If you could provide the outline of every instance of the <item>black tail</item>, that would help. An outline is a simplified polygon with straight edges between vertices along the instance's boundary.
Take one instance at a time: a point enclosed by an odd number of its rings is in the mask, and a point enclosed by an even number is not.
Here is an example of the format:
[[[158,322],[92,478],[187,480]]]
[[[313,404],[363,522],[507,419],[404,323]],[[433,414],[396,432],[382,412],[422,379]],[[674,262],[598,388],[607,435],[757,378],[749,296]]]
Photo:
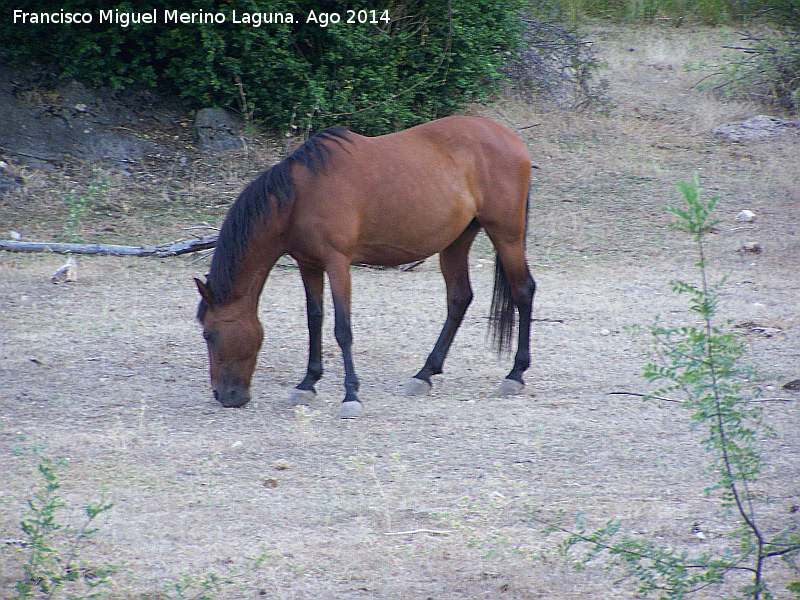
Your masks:
[[[502,355],[510,351],[512,344],[516,318],[515,307],[512,297],[510,284],[498,254],[496,254],[494,287],[489,320],[490,329],[493,345],[498,353]],[[523,246],[526,246],[529,221],[530,195],[529,187],[526,203]],[[532,283],[535,291],[535,282]]]
[[[500,355],[508,352],[512,344],[515,322],[515,307],[512,298],[510,285],[499,257],[496,255],[494,289],[490,312],[490,334],[495,348]]]

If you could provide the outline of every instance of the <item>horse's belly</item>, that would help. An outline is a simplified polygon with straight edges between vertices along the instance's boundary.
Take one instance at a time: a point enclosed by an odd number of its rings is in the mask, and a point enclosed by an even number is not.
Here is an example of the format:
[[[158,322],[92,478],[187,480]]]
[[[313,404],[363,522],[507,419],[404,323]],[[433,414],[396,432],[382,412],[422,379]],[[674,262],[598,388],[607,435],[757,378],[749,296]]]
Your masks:
[[[376,243],[369,244],[371,245],[359,247],[352,257],[352,264],[362,264],[391,267],[409,263],[424,259],[436,253],[441,250],[418,249],[408,248],[391,245],[383,245]]]
[[[440,252],[458,238],[472,220],[472,215],[453,215],[450,219],[442,220],[435,219],[423,220],[405,219],[401,217],[389,224],[383,222],[380,227],[371,227],[367,225],[361,232],[351,262],[356,263],[385,266],[395,266],[412,262],[426,258]]]

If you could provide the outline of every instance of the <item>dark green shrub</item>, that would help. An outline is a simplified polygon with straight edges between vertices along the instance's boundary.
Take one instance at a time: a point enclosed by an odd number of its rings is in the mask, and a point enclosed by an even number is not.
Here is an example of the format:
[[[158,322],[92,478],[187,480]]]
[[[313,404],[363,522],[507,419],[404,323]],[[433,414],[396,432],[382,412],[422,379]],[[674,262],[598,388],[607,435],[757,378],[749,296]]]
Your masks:
[[[313,118],[315,129],[332,123],[349,124],[366,134],[386,132],[450,113],[462,103],[487,97],[499,80],[499,68],[504,52],[519,43],[520,22],[515,13],[522,0],[381,0],[371,3],[325,0],[185,0],[178,12],[225,15],[225,22],[199,24],[164,22],[165,10],[175,10],[175,4],[161,0],[110,3],[99,0],[64,0],[57,11],[88,13],[94,17],[90,24],[36,24],[13,22],[13,11],[7,11],[0,25],[4,58],[20,65],[38,62],[60,78],[76,78],[92,84],[120,88],[135,85],[177,94],[191,107],[228,106],[247,111],[270,128],[286,128],[294,111],[298,126],[306,127]],[[251,24],[242,23],[244,13],[291,13],[295,22]],[[50,0],[21,0],[15,8],[26,13],[52,12]],[[158,23],[123,23],[125,15],[154,12]],[[322,14],[339,13],[343,22],[323,24]],[[101,11],[113,17],[118,22],[100,22]],[[306,22],[312,10],[316,16],[315,22]]]

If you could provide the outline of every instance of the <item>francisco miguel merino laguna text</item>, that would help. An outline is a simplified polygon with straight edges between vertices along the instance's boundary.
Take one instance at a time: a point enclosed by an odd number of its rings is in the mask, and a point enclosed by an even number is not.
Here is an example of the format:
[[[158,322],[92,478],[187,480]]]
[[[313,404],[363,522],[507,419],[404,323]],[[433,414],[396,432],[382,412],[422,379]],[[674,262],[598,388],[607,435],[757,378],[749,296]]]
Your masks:
[[[117,24],[124,28],[131,25],[146,24],[220,24],[228,22],[228,16],[221,12],[184,12],[166,9],[163,12],[163,20],[159,21],[156,9],[146,12],[126,12],[110,10],[99,10],[99,23]],[[18,9],[13,11],[13,23],[18,24],[91,24],[96,16],[90,12],[70,12],[62,10],[55,12],[26,12]],[[238,13],[233,10],[229,21],[235,24],[244,24],[259,27],[263,24],[291,24],[296,22],[292,13]]]
[[[163,20],[159,21],[156,9],[144,12],[124,12],[117,9],[99,10],[99,23],[115,24],[124,28],[131,25],[148,24],[220,24],[228,22],[228,16],[222,12],[181,12],[167,9],[163,10]],[[390,22],[389,11],[385,10],[347,10],[344,19],[340,13],[317,13],[310,11],[305,21],[325,28],[330,24],[344,23],[351,24],[381,24]],[[90,24],[95,20],[92,12],[70,12],[62,9],[56,12],[27,12],[17,9],[13,13],[13,23],[20,24],[40,25],[59,24],[67,25],[76,24]],[[292,24],[298,22],[292,12],[257,13],[238,13],[234,9],[230,16],[230,23],[259,27],[265,24]]]

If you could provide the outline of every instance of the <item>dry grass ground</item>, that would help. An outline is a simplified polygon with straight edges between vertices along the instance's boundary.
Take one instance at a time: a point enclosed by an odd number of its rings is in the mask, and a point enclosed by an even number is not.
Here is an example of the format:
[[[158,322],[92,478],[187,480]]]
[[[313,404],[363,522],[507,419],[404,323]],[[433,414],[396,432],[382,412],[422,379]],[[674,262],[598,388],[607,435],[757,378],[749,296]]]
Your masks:
[[[605,115],[552,112],[509,99],[471,110],[519,128],[535,161],[528,257],[539,285],[533,337],[534,359],[524,396],[500,400],[491,395],[510,365],[492,355],[484,338],[493,260],[487,240],[479,238],[472,256],[475,301],[430,397],[408,401],[399,392],[432,347],[444,315],[444,290],[434,260],[409,273],[354,271],[354,333],[366,415],[356,422],[335,419],[343,372],[329,323],[324,343],[327,370],[316,406],[292,409],[281,404],[304,371],[306,336],[301,284],[296,270],[281,267],[272,273],[260,305],[266,338],[254,384],[254,401],[243,410],[223,409],[209,396],[205,350],[193,317],[197,298],[190,278],[206,269],[183,260],[79,259],[79,281],[54,287],[48,279],[63,257],[0,254],[0,504],[0,541],[20,538],[18,524],[35,481],[36,449],[67,460],[62,494],[72,508],[102,495],[116,503],[84,557],[120,564],[111,598],[160,598],[171,577],[244,567],[244,557],[266,554],[269,559],[218,594],[223,598],[457,599],[608,598],[633,597],[629,582],[614,588],[602,562],[576,573],[552,552],[556,538],[545,536],[531,515],[558,515],[591,526],[620,518],[626,531],[695,552],[721,547],[736,524],[722,509],[719,496],[702,492],[712,479],[700,437],[677,406],[606,394],[613,391],[645,391],[646,338],[627,335],[626,325],[651,323],[658,312],[668,324],[692,321],[683,300],[669,293],[670,279],[693,280],[695,256],[688,238],[670,229],[663,205],[680,202],[674,183],[698,171],[708,192],[720,194],[718,234],[709,237],[713,277],[724,276],[723,318],[769,326],[770,336],[744,328],[750,359],[759,366],[769,396],[788,400],[765,404],[765,419],[776,435],[761,442],[768,465],[756,490],[764,503],[758,514],[767,529],[798,520],[800,497],[799,399],[779,386],[800,376],[799,288],[800,256],[800,139],[788,136],[750,145],[724,143],[710,135],[711,126],[760,113],[759,107],[718,101],[692,87],[701,75],[683,70],[684,62],[716,56],[727,32],[718,30],[604,28],[594,33],[616,106]],[[137,187],[113,174],[108,199],[131,208],[123,217],[82,213],[76,224],[82,238],[91,238],[105,221],[118,224],[107,241],[161,242],[181,235],[180,226],[221,220],[224,206],[254,167],[245,159],[238,168],[227,161],[200,168],[190,162]],[[63,236],[63,219],[44,218],[65,194],[54,187],[50,175],[23,209],[3,206],[3,224],[30,238]],[[0,597],[9,597],[25,556],[6,544],[0,564]],[[777,598],[789,598],[784,584],[797,574],[774,562],[767,573]],[[752,226],[734,222],[741,208],[758,214]],[[757,255],[738,251],[751,240],[764,249]]]

